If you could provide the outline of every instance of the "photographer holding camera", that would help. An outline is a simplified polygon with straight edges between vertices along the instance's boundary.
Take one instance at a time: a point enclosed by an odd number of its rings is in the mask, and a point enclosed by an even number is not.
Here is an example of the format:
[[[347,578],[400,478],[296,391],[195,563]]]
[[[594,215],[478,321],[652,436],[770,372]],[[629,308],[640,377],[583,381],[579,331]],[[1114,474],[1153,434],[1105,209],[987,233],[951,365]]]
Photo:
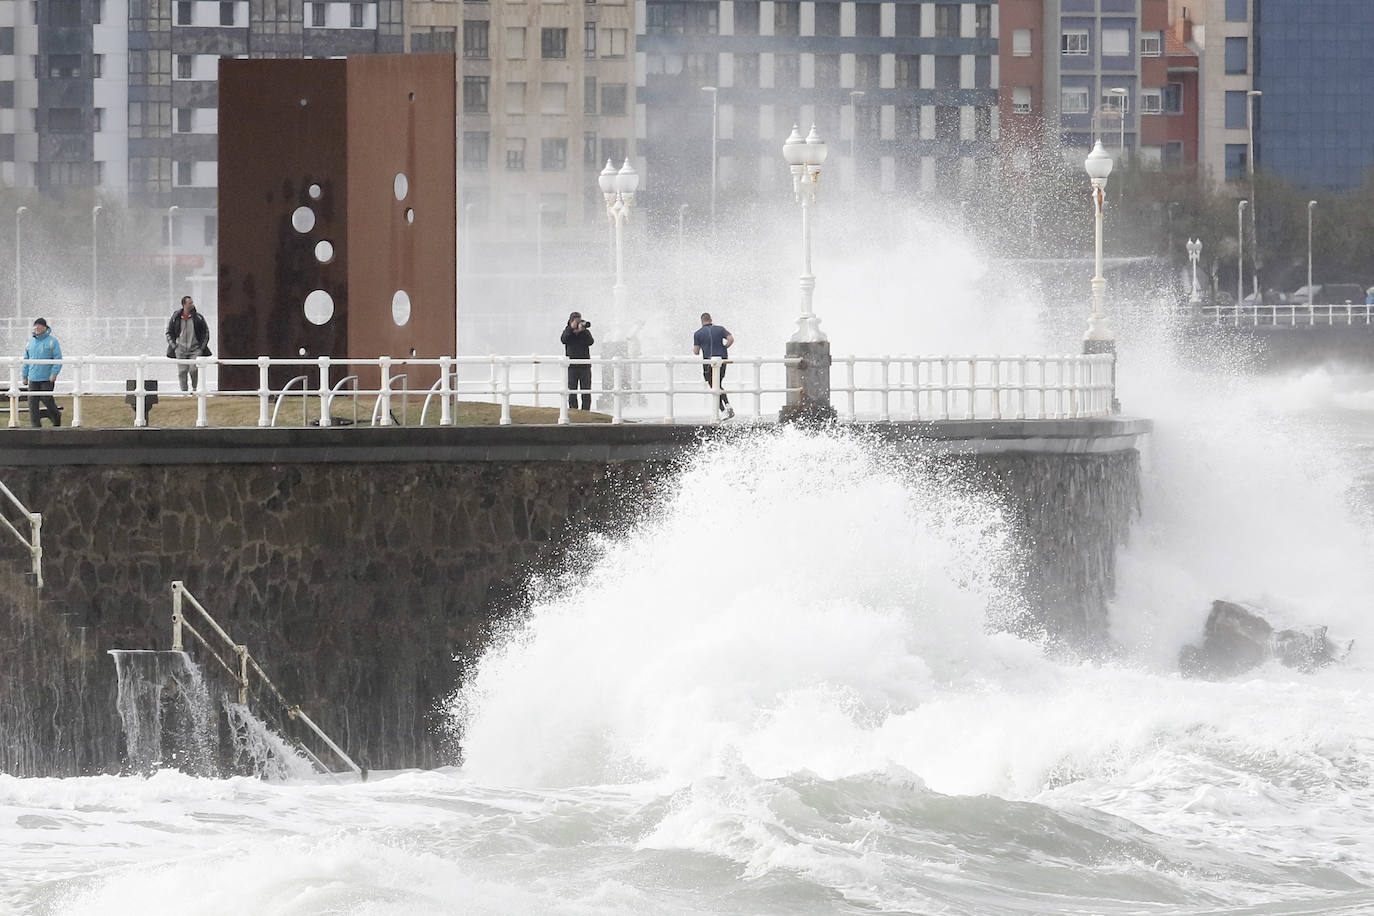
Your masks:
[[[573,311],[561,336],[567,358],[575,360],[590,360],[590,346],[595,342],[590,330],[590,322],[583,320],[579,312]],[[580,389],[587,393],[581,394],[581,410],[590,410],[591,402],[591,364],[569,364],[567,372],[569,394],[568,401],[570,409],[576,409],[578,396],[575,392]]]

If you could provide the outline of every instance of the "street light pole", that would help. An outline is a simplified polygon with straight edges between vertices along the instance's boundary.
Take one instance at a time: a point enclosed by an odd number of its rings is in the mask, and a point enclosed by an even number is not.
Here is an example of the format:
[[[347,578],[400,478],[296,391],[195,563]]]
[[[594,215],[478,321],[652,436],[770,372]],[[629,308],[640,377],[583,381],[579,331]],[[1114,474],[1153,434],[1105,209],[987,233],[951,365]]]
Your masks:
[[[1108,324],[1103,310],[1107,283],[1103,274],[1103,247],[1105,188],[1113,166],[1113,160],[1098,140],[1085,160],[1085,169],[1091,181],[1095,218],[1095,274],[1091,282],[1092,296],[1092,311],[1083,340],[1083,349],[1085,353],[1115,352],[1114,336]]]
[[[789,361],[786,371],[788,392],[786,404],[779,414],[779,419],[810,422],[834,419],[836,413],[830,403],[830,344],[812,307],[815,282],[811,258],[811,208],[815,202],[821,166],[827,158],[828,148],[813,125],[804,140],[796,124],[781,149],[792,175],[794,195],[801,205],[802,227],[802,273],[800,279],[801,313],[797,321],[797,329],[787,342],[785,351]]]
[[[1312,237],[1313,212],[1318,202],[1311,199],[1307,205],[1307,296],[1309,309],[1311,309],[1313,302]]]
[[[1128,90],[1123,87],[1115,87],[1110,90],[1111,94],[1117,97],[1117,109],[1120,121],[1119,152],[1119,157],[1124,163],[1125,155],[1124,141],[1126,117],[1128,103]]]
[[[717,180],[718,162],[718,87],[712,86],[703,86],[702,91],[710,93],[712,105],[711,173],[710,204],[711,227],[714,233],[716,222]]]
[[[1200,239],[1190,239],[1185,246],[1191,263],[1192,273],[1192,282],[1189,303],[1195,307],[1201,303],[1201,295],[1197,277],[1197,265],[1200,257],[1202,246]]]
[[[609,159],[599,176],[598,183],[606,203],[607,213],[614,226],[615,234],[615,282],[613,293],[617,321],[623,321],[626,317],[627,292],[623,277],[623,225],[628,222],[638,183],[638,175],[626,158],[618,171]]]
[[[22,305],[21,260],[21,216],[29,210],[26,206],[20,206],[16,209],[15,218],[15,299],[16,317],[22,319],[23,315]]]
[[[1238,257],[1237,294],[1235,306],[1233,311],[1234,323],[1239,325],[1239,315],[1243,298],[1243,251],[1244,247],[1243,230],[1243,217],[1248,201],[1241,199],[1238,203]]]
[[[168,208],[168,283],[169,301],[175,304],[176,300],[174,282],[175,247],[174,220],[175,213],[180,209],[177,205],[173,205]]]
[[[1247,90],[1247,162],[1250,184],[1250,209],[1252,228],[1252,259],[1254,266],[1252,273],[1252,280],[1257,306],[1259,303],[1258,275],[1260,266],[1260,251],[1258,243],[1254,142],[1254,101],[1262,96],[1262,91],[1255,89]]]
[[[91,219],[92,252],[91,297],[91,316],[94,317],[98,311],[98,252],[97,217],[103,207],[99,204],[92,206]]]

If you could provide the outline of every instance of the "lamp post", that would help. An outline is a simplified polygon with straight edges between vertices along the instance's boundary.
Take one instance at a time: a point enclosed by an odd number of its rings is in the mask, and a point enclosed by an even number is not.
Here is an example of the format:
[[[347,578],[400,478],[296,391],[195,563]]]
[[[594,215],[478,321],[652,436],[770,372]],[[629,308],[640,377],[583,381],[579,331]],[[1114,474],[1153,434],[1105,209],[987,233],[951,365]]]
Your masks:
[[[850,158],[853,177],[851,187],[858,188],[857,140],[859,128],[857,106],[858,100],[866,95],[865,90],[852,90],[848,93],[850,102],[851,116],[851,129]]]
[[[175,250],[174,217],[179,208],[176,204],[168,207],[167,215],[168,219],[168,285],[169,301],[175,304],[176,300],[174,285],[174,266],[176,257]]]
[[[1110,93],[1117,98],[1117,109],[1119,116],[1120,124],[1119,147],[1119,156],[1124,162],[1125,156],[1125,148],[1124,144],[1125,126],[1128,103],[1128,90],[1123,87],[1115,87],[1110,89]]]
[[[613,295],[617,320],[624,320],[627,294],[623,278],[623,225],[628,221],[639,179],[637,173],[626,158],[618,171],[609,158],[597,181],[605,201],[608,217],[614,226],[615,244],[615,280]]]
[[[819,328],[820,322],[813,309],[815,281],[811,260],[811,208],[815,202],[821,166],[826,159],[828,151],[814,124],[804,139],[796,125],[781,148],[792,175],[794,196],[801,205],[802,251],[802,273],[800,277],[801,313],[797,321],[797,329],[787,343],[786,354],[797,361],[787,366],[787,403],[779,415],[780,420],[822,420],[834,418],[835,412],[830,403],[830,348],[827,336]]]
[[[1091,282],[1092,296],[1092,313],[1083,340],[1083,353],[1115,352],[1114,337],[1107,323],[1102,307],[1107,284],[1103,272],[1103,235],[1105,188],[1113,167],[1113,161],[1098,139],[1085,161],[1084,166],[1091,183],[1095,217],[1095,274]]]
[[[1185,244],[1191,264],[1192,272],[1192,282],[1189,303],[1195,307],[1201,303],[1201,295],[1197,277],[1197,265],[1200,258],[1202,247],[1200,239],[1191,239]]]
[[[29,210],[26,206],[20,206],[16,209],[15,218],[15,301],[16,316],[22,319],[23,315],[22,305],[21,260],[21,216]]]
[[[711,225],[714,233],[716,219],[717,181],[718,159],[718,87],[712,86],[703,86],[702,91],[710,93],[711,97],[712,111],[711,169],[710,206]]]
[[[1252,273],[1252,280],[1257,306],[1259,301],[1258,288],[1258,274],[1260,266],[1260,258],[1257,229],[1257,212],[1254,145],[1254,102],[1262,96],[1262,91],[1255,89],[1247,90],[1247,165],[1250,187],[1250,209],[1252,229],[1252,259],[1254,266]]]
[[[92,253],[91,283],[92,287],[91,294],[91,314],[93,318],[98,313],[98,251],[97,218],[103,207],[98,204],[92,207],[91,217]]]
[[[1238,236],[1237,293],[1235,307],[1233,311],[1234,323],[1239,325],[1239,314],[1243,298],[1243,250],[1244,246],[1243,231],[1243,216],[1249,201],[1242,200],[1238,201]]]
[[[1312,238],[1313,213],[1318,201],[1310,200],[1307,205],[1307,296],[1309,309],[1311,309],[1313,302]]]

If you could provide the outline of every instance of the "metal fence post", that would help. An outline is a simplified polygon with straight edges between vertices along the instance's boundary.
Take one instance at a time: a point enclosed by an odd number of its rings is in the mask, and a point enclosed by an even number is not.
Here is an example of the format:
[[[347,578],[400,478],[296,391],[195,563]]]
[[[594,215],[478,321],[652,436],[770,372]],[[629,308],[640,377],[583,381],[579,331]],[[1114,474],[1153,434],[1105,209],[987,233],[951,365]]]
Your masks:
[[[258,356],[259,378],[258,394],[259,400],[259,412],[258,427],[268,427],[271,423],[269,414],[270,398],[269,362],[269,357]]]
[[[172,583],[173,615],[172,651],[183,651],[182,627],[184,620],[184,615],[182,606],[183,600],[183,582],[175,579]]]

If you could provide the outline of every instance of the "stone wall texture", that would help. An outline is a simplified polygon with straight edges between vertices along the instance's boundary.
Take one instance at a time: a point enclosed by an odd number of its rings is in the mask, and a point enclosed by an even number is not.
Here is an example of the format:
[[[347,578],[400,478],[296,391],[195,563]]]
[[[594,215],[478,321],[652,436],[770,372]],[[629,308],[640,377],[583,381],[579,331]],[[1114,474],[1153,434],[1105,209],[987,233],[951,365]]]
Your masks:
[[[145,452],[123,465],[112,455],[85,463],[5,462],[13,454],[0,447],[0,479],[43,518],[46,585],[40,592],[25,580],[26,559],[10,540],[0,555],[0,771],[20,775],[74,775],[119,770],[122,750],[111,649],[170,649],[172,580],[181,580],[235,639],[245,645],[279,687],[351,755],[373,768],[428,767],[455,762],[436,710],[457,686],[463,662],[479,653],[493,625],[517,608],[529,573],[563,563],[579,532],[611,529],[647,507],[694,440],[680,437],[644,450],[651,457],[473,458],[450,460],[292,461],[289,449],[276,449],[270,461],[157,460]],[[947,455],[934,460],[950,473],[972,477],[1007,502],[1026,549],[1024,589],[1052,635],[1089,646],[1103,637],[1116,546],[1124,539],[1137,503],[1138,453],[1128,447],[1100,454],[1049,454],[1006,450],[984,455]]]

